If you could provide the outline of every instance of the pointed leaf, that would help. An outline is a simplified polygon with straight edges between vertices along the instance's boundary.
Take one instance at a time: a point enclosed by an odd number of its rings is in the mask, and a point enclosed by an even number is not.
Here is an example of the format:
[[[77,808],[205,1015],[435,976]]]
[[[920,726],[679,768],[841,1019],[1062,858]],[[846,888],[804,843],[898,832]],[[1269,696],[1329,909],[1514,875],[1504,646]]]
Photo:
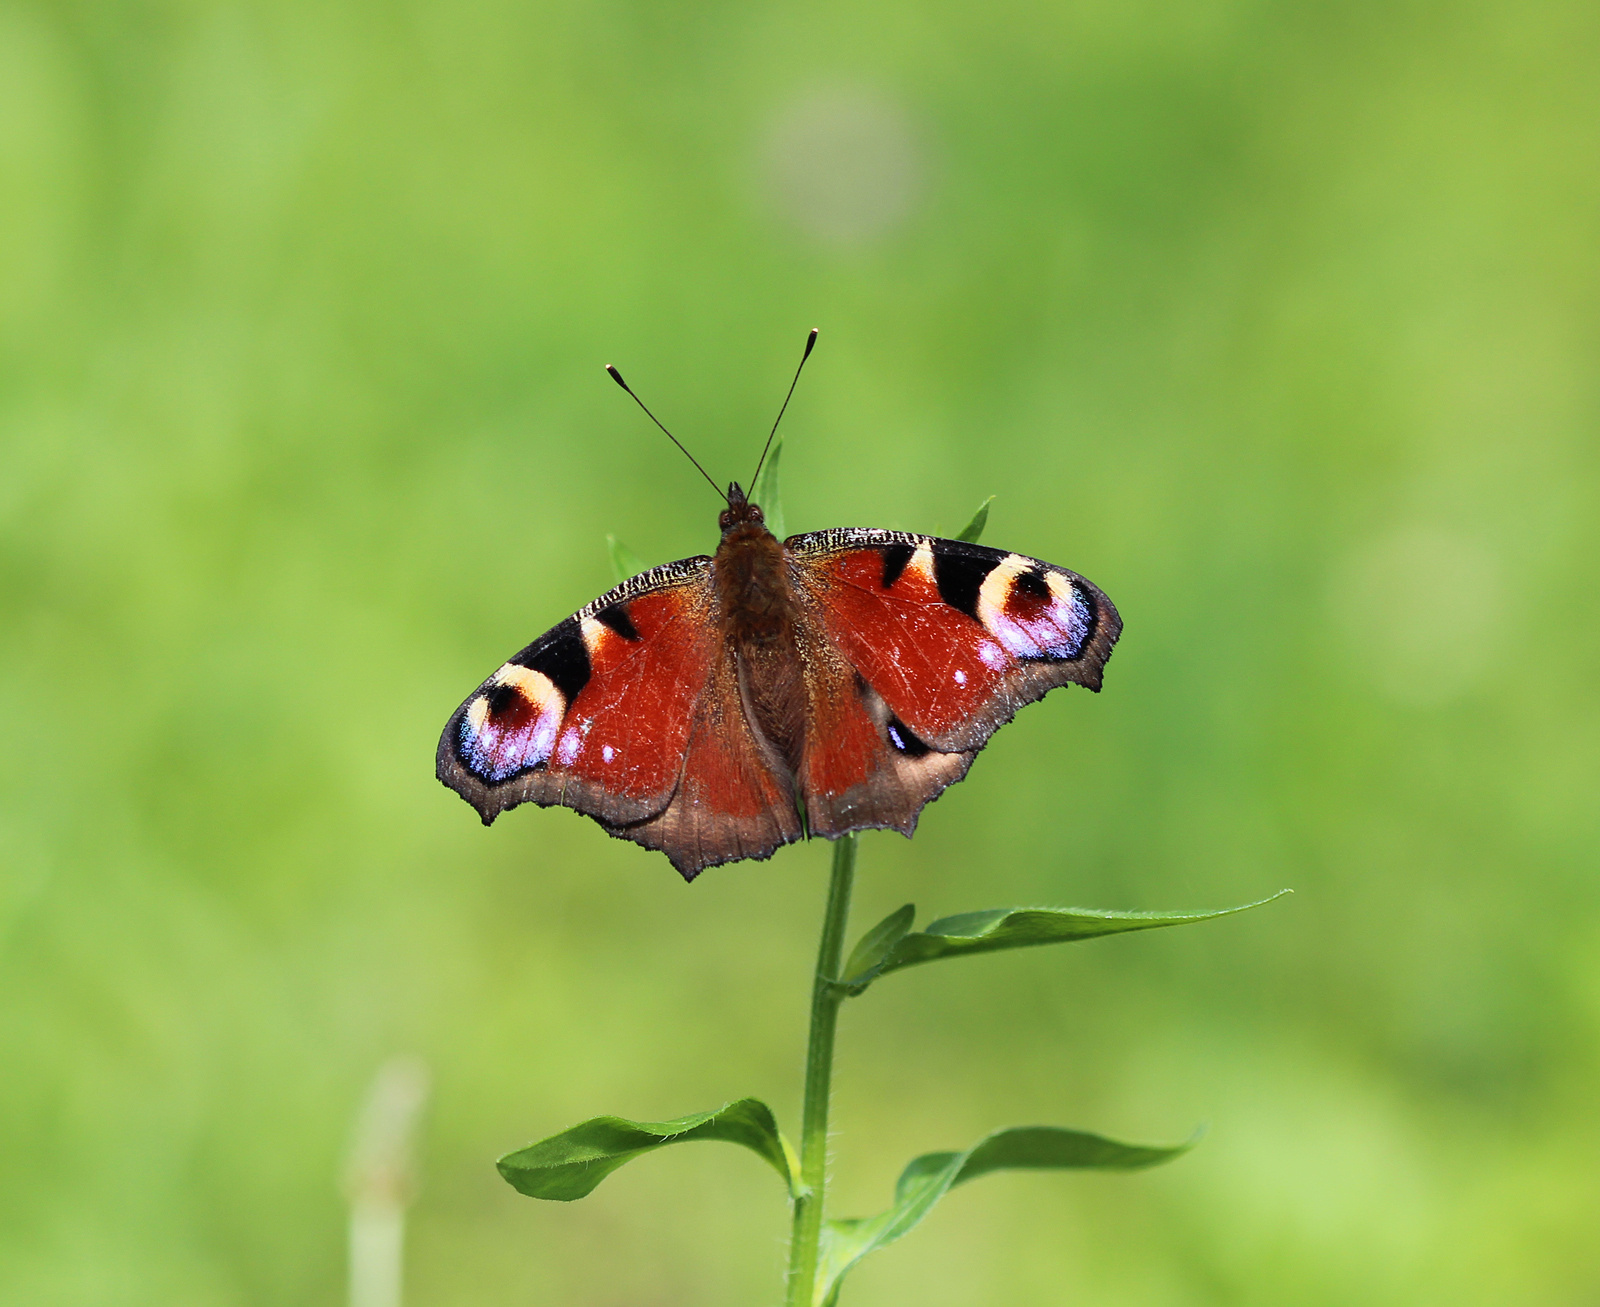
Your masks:
[[[606,537],[609,555],[615,580],[619,584],[648,569],[635,554],[614,535],[608,533]]]
[[[610,1173],[635,1158],[670,1144],[702,1140],[718,1140],[748,1147],[772,1165],[794,1192],[800,1171],[791,1147],[779,1132],[770,1109],[758,1099],[748,1098],[727,1104],[720,1109],[663,1122],[637,1122],[613,1116],[597,1117],[502,1157],[497,1164],[500,1173],[517,1191],[532,1197],[568,1202],[586,1196]]]
[[[859,993],[876,977],[906,967],[946,958],[1023,947],[1079,941],[1105,935],[1210,920],[1266,904],[1290,891],[1284,890],[1260,901],[1222,909],[1183,913],[1129,912],[1082,909],[1015,908],[964,913],[935,920],[921,931],[906,934],[891,946],[872,975],[861,975],[847,969],[853,993]]]
[[[750,500],[762,508],[766,527],[780,540],[785,539],[784,516],[779,490],[779,465],[783,444],[783,438],[780,434],[774,440],[750,493]]]
[[[1085,1132],[1055,1127],[1019,1127],[994,1132],[964,1152],[929,1153],[913,1160],[900,1175],[891,1208],[871,1218],[825,1221],[817,1300],[826,1307],[836,1301],[841,1279],[861,1258],[899,1238],[916,1226],[952,1186],[994,1171],[1008,1169],[1075,1169],[1136,1170],[1174,1159],[1193,1146],[1194,1140],[1170,1148],[1130,1145]]]
[[[990,506],[994,499],[993,495],[984,500],[969,522],[954,538],[960,541],[974,543],[978,542],[986,526]]]
[[[892,948],[909,932],[914,920],[915,908],[914,904],[906,904],[873,927],[862,936],[842,970],[840,983],[855,992],[860,992],[877,974]]]

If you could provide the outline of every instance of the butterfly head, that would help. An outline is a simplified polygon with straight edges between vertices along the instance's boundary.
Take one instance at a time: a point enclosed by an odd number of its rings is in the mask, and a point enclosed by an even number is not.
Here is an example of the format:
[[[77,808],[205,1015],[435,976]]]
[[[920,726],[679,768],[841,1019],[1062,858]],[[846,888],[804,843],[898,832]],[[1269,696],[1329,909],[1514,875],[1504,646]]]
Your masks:
[[[743,490],[737,482],[732,482],[729,487],[727,498],[728,507],[719,515],[719,526],[725,535],[741,525],[752,524],[759,527],[764,525],[764,516],[760,507],[748,500]]]

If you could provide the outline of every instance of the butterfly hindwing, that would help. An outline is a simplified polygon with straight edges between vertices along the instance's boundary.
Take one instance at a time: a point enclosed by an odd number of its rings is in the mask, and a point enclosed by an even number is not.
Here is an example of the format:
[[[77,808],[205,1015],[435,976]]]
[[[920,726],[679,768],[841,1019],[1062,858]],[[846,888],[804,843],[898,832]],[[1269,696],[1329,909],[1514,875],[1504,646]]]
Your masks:
[[[933,750],[900,722],[879,693],[852,667],[842,674],[817,676],[821,693],[813,693],[814,713],[810,723],[799,779],[812,832],[829,838],[860,828],[893,828],[910,835],[922,806],[966,773],[975,752]]]
[[[739,691],[737,669],[730,649],[719,645],[707,683],[697,702],[681,765],[679,785],[660,815],[636,825],[612,829],[612,833],[664,852],[682,875],[691,880],[705,866],[746,858],[766,858],[780,846],[802,837],[793,781],[773,749],[752,728]]]

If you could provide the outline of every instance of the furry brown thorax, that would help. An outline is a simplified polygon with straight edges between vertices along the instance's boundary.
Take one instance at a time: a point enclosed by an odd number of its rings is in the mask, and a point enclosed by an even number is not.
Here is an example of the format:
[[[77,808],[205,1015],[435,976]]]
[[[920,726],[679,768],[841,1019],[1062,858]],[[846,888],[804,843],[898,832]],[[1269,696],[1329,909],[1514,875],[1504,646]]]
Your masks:
[[[712,563],[724,639],[731,647],[738,669],[740,689],[752,720],[793,773],[799,770],[808,702],[803,665],[796,638],[796,602],[780,542],[765,526],[761,507],[748,501],[737,483],[730,485],[728,508],[719,516],[722,538]]]

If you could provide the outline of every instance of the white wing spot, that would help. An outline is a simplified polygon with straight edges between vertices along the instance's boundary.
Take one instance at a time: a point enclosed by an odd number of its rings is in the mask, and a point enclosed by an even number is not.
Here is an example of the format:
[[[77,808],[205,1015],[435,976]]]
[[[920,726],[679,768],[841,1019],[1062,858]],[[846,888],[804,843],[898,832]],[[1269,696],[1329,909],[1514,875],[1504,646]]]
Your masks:
[[[558,761],[562,766],[570,766],[576,757],[583,739],[583,734],[578,728],[570,728],[562,734],[556,753]]]

